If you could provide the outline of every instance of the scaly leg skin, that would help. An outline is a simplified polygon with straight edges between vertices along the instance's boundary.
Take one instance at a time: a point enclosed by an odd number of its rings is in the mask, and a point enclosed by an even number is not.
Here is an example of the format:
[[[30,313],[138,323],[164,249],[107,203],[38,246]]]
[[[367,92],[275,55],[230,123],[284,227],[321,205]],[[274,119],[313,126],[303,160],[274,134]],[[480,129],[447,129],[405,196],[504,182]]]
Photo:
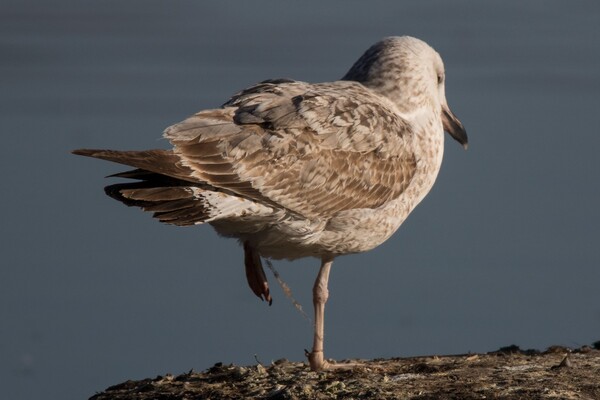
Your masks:
[[[348,369],[361,365],[356,363],[340,364],[330,364],[324,358],[323,350],[324,334],[324,316],[325,304],[329,296],[328,287],[328,282],[330,270],[333,262],[333,257],[323,257],[321,267],[313,287],[313,300],[315,321],[314,326],[314,338],[312,351],[306,354],[308,358],[311,370],[315,371],[319,371],[335,369]]]

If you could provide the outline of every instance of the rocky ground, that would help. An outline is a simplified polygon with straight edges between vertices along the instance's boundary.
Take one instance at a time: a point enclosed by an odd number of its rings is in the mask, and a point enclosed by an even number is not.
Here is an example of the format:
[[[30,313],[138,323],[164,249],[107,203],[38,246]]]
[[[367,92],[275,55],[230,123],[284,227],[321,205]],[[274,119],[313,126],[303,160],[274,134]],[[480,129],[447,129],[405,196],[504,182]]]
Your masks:
[[[247,399],[281,400],[288,399],[414,399],[427,400],[454,399],[458,400],[485,399],[596,399],[600,399],[600,341],[591,346],[584,346],[575,350],[554,346],[543,352],[532,350],[522,350],[515,346],[510,346],[491,353],[373,360],[351,360],[362,364],[347,370],[341,369],[317,373],[310,371],[306,364],[281,360],[268,365],[239,366],[217,364],[203,372],[190,372],[179,376],[167,375],[139,381],[128,381],[111,387],[93,396],[91,400],[120,400]]]

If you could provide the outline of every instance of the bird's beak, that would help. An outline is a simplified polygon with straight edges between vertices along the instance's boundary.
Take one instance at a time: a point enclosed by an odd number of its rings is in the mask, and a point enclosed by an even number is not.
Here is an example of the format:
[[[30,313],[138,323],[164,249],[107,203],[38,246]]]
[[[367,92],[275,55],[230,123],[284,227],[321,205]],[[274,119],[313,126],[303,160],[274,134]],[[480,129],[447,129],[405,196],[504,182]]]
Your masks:
[[[468,144],[468,139],[465,128],[455,115],[451,112],[447,106],[442,106],[442,113],[443,129],[453,137],[457,141],[461,144],[466,151]]]

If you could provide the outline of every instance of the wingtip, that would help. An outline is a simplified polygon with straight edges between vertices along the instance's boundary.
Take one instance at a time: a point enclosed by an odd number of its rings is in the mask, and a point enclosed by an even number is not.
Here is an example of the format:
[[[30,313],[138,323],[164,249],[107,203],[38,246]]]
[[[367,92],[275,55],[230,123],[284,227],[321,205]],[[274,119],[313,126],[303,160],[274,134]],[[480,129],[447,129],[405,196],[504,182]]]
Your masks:
[[[76,150],[72,150],[71,153],[76,155],[87,156],[91,157],[95,154],[99,152],[99,150],[89,149],[74,149]]]

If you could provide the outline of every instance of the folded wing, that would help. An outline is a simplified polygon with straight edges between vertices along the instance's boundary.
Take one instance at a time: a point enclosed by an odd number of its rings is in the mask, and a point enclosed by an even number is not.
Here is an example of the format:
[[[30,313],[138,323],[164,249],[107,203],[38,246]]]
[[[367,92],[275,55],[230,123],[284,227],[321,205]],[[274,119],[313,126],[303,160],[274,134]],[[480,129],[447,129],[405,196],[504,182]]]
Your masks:
[[[164,135],[174,146],[173,150],[127,151],[93,150],[79,150],[74,153],[130,165],[138,169],[117,175],[142,181],[108,186],[107,193],[128,205],[140,206],[164,222],[185,225],[223,219],[250,218],[255,214],[264,218],[265,213],[283,211],[298,218],[315,219],[328,218],[341,211],[359,208],[376,208],[397,197],[405,190],[413,176],[417,161],[412,150],[412,133],[410,125],[398,115],[387,101],[355,82],[340,82],[312,84],[287,80],[264,81],[237,94],[221,108],[202,111],[167,129]]]

